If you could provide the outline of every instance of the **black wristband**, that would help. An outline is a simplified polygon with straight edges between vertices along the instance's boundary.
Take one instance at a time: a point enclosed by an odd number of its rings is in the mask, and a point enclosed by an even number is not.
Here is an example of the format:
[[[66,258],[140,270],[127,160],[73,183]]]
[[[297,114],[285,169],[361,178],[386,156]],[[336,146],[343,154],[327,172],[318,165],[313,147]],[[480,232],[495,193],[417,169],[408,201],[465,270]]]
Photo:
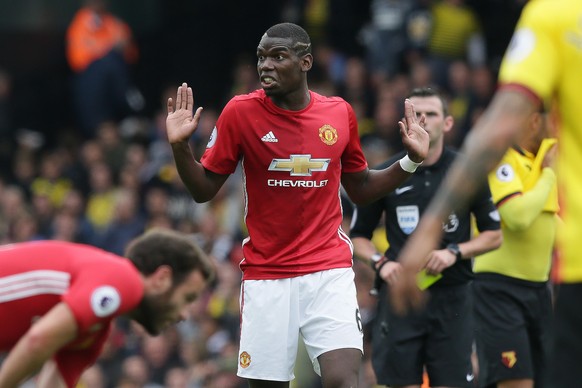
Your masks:
[[[386,265],[389,261],[386,257],[382,257],[384,258],[379,262],[378,261],[379,265],[376,267],[375,265],[374,269],[378,275],[384,265]]]
[[[462,259],[462,254],[458,245],[459,244],[453,243],[451,243],[447,245],[446,248],[448,250],[455,255],[456,259],[456,261],[458,261]]]

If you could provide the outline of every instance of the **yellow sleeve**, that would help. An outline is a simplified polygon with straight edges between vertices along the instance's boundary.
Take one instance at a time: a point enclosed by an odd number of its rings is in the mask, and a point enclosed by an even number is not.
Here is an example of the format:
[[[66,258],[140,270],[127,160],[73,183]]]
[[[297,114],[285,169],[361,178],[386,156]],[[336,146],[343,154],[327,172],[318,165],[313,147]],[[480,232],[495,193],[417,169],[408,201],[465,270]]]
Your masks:
[[[529,191],[525,192],[521,195],[512,197],[502,204],[498,209],[502,220],[508,229],[515,231],[524,230],[530,226],[537,217],[544,209],[545,204],[553,189],[556,183],[556,176],[554,172],[551,168],[544,168],[539,179],[533,188]]]

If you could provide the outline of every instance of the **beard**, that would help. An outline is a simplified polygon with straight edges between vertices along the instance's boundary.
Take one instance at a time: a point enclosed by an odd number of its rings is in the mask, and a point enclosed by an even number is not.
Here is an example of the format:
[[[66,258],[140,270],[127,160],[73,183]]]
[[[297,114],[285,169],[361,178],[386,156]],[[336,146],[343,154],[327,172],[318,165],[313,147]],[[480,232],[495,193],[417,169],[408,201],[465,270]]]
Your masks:
[[[163,314],[165,309],[163,304],[157,298],[149,296],[144,296],[138,307],[134,311],[131,315],[131,318],[141,325],[150,335],[155,336],[160,335],[162,328],[159,323],[159,319]]]

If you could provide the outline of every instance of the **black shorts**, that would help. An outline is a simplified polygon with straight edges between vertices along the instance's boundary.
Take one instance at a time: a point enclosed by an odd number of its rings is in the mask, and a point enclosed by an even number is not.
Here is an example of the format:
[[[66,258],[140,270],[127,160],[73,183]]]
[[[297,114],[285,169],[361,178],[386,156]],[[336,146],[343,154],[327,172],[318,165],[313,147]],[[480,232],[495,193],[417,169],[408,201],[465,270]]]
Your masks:
[[[582,387],[582,379],[581,375],[582,363],[582,283],[574,284],[560,284],[556,291],[554,340],[552,346],[550,363],[551,371],[548,386],[552,388],[577,388]]]
[[[548,284],[540,282],[530,282],[495,274],[476,274],[473,286],[475,305],[475,320],[476,330],[475,335],[479,365],[479,381],[481,387],[495,387],[497,382],[512,379],[533,379],[536,387],[542,387],[547,375],[549,350],[551,345],[552,313],[551,291]]]
[[[428,374],[431,386],[473,387],[474,377],[471,360],[473,338],[472,297],[468,285],[449,286],[429,289],[430,297],[426,307],[421,311],[415,312],[403,317],[394,314],[387,299],[386,284],[383,284],[380,293],[378,313],[372,329],[372,361],[378,384],[385,385],[422,385],[423,372],[425,367]]]

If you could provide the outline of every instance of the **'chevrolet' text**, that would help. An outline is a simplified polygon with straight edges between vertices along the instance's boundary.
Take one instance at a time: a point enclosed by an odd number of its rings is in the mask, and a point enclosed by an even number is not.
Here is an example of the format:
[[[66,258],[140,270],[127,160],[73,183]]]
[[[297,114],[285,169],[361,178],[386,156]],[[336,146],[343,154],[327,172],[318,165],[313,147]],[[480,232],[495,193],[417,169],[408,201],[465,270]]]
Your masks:
[[[272,179],[268,179],[267,182],[268,186],[273,187],[288,187],[295,188],[293,187],[310,188],[318,188],[326,186],[329,180],[314,181],[308,180],[286,180]]]

